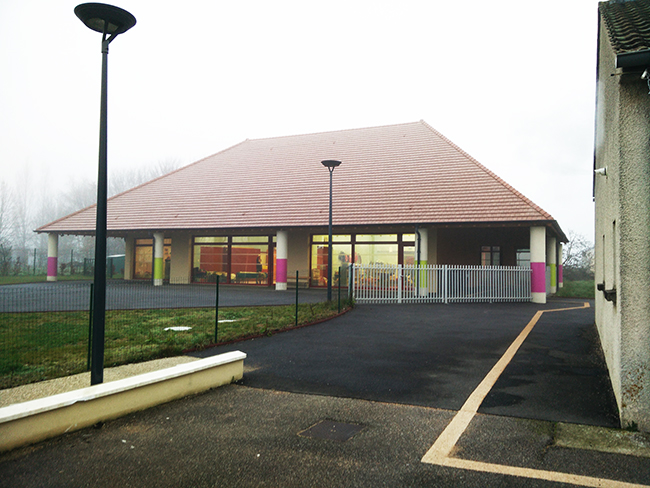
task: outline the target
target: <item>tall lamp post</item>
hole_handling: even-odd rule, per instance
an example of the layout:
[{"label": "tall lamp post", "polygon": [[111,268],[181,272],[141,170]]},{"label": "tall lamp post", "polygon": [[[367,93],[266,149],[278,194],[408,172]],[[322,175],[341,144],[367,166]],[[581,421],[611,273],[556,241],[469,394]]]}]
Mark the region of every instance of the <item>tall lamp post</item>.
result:
[{"label": "tall lamp post", "polygon": [[78,18],[91,30],[102,33],[102,41],[101,45],[102,59],[100,126],[99,151],[99,164],[97,190],[95,254],[93,304],[92,337],[91,370],[91,385],[103,383],[104,341],[106,282],[107,175],[107,73],[109,45],[118,35],[127,31],[137,23],[134,16],[125,10],[114,6],[98,3],[86,3],[76,6],[74,11]]},{"label": "tall lamp post", "polygon": [[340,165],[342,161],[332,160],[323,160],[321,164],[328,168],[330,177],[329,184],[329,221],[328,244],[328,261],[327,284],[327,300],[332,301],[332,255],[333,251],[332,240],[332,178],[334,169]]}]

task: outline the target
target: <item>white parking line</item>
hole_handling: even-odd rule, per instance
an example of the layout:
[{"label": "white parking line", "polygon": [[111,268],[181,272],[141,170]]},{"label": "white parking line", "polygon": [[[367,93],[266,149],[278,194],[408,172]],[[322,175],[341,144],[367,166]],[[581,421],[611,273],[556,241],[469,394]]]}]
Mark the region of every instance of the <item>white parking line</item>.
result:
[{"label": "white parking line", "polygon": [[496,473],[528,478],[567,483],[589,487],[616,488],[650,488],[649,486],[559,472],[548,471],[494,464],[459,459],[451,457],[452,450],[476,414],[481,404],[536,324],[544,313],[557,312],[588,308],[590,303],[586,302],[580,307],[573,307],[538,311],[491,370],[468,398],[464,404],[422,459],[421,462],[431,464],[483,472]]}]

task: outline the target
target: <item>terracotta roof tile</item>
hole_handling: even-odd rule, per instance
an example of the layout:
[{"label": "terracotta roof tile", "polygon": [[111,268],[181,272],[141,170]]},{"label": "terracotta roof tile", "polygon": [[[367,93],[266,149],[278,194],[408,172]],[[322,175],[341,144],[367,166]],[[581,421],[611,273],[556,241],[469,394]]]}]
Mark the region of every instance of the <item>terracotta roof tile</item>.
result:
[{"label": "terracotta roof tile", "polygon": [[606,25],[610,41],[616,53],[632,52],[650,49],[650,0],[612,0],[599,3],[599,10]]},{"label": "terracotta roof tile", "polygon": [[[552,217],[424,122],[275,138],[248,140],[176,171],[111,198],[108,204],[108,231],[234,228],[322,226],[328,223],[329,175],[319,162],[325,159],[339,159],[344,163],[334,171],[334,225],[490,222],[552,221]],[[95,207],[92,206],[44,226],[37,231],[70,233],[95,231]]]}]

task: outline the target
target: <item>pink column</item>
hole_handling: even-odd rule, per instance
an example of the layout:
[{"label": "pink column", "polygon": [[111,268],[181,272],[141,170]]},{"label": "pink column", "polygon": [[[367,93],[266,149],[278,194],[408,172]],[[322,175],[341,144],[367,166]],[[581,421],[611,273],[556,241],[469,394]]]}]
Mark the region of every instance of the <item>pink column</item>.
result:
[{"label": "pink column", "polygon": [[531,277],[531,298],[533,303],[546,303],[546,227],[530,227],[530,252],[531,268],[532,272]]},{"label": "pink column", "polygon": [[275,272],[276,278],[276,290],[287,290],[287,267],[288,245],[288,236],[286,231],[278,231],[276,238],[276,268]]},{"label": "pink column", "polygon": [[47,272],[47,281],[57,281],[58,255],[58,234],[49,233],[48,236],[48,249]]}]

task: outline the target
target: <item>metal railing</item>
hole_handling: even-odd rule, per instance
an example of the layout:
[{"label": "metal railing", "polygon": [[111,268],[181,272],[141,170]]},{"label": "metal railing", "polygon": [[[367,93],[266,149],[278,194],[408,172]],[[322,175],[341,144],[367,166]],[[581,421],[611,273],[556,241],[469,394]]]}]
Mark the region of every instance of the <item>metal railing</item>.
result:
[{"label": "metal railing", "polygon": [[531,269],[524,267],[435,265],[428,266],[376,265],[362,265],[356,264],[350,268],[350,293],[358,303],[412,303],[416,302],[429,303],[489,302],[526,302],[531,300]]},{"label": "metal railing", "polygon": [[[106,367],[181,354],[184,350],[211,346],[225,340],[259,334],[308,322],[320,312],[317,303],[326,301],[322,290],[294,289],[281,294],[268,287],[232,287],[211,285],[173,284],[155,286],[150,282],[108,280],[106,288],[105,349],[104,363]],[[92,312],[92,283],[88,281],[73,282],[45,282],[0,286],[0,390],[31,382],[88,371]],[[267,308],[272,305],[295,306],[295,320],[286,321],[291,313],[270,312],[257,318],[248,311],[254,307]]]}]

